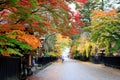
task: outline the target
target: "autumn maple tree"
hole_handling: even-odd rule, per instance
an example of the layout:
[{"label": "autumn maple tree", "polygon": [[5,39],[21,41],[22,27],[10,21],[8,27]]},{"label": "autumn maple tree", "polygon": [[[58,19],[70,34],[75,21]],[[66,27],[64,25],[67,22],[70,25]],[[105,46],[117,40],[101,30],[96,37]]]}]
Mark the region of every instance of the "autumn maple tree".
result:
[{"label": "autumn maple tree", "polygon": [[120,17],[119,12],[118,14],[116,10],[105,11],[99,10],[94,10],[91,16],[92,19],[91,24],[92,25],[87,28],[91,33],[91,40],[97,44],[98,47],[99,45],[99,48],[104,48],[106,52],[106,55],[109,56],[110,54],[111,53],[116,52],[118,49],[120,44],[118,43],[120,43],[119,40],[120,42],[119,38],[120,40],[119,36],[120,36],[119,32],[120,28],[119,26],[120,22],[119,23]]},{"label": "autumn maple tree", "polygon": [[[7,1],[9,0],[5,0],[1,2],[1,5],[4,5],[1,8],[1,22],[5,24],[5,23],[8,24],[8,23],[13,25],[16,24],[22,24],[23,26],[27,25],[27,30],[31,32],[38,31],[41,33],[44,32],[48,32],[49,29],[52,32],[62,31],[65,36],[65,32],[61,29],[63,29],[65,30],[66,28],[70,30],[66,30],[66,34],[67,33],[72,30],[72,31],[76,30],[78,34],[78,32],[76,26],[77,25],[83,25],[83,22],[78,19],[81,17],[80,13],[77,13],[71,12],[70,8],[68,6],[67,2],[70,2],[70,0],[69,1],[57,0],[25,0],[17,0],[11,1],[13,0]],[[83,3],[87,2],[85,1],[87,0],[76,0],[76,2]],[[73,23],[73,17],[75,21]],[[63,15],[58,15],[61,14]],[[70,27],[71,25],[71,29]],[[9,5],[6,5],[7,4]],[[40,29],[41,28],[43,29]]]},{"label": "autumn maple tree", "polygon": [[[81,16],[80,13],[76,13],[71,11],[70,7],[68,7],[69,2],[76,2],[76,4],[82,6],[80,5],[86,3],[86,0],[74,0],[76,1],[68,0],[4,0],[0,1],[0,34],[5,34],[7,35],[12,32],[14,34],[18,33],[13,31],[16,30],[18,30],[19,33],[21,31],[26,33],[21,36],[17,35],[17,38],[14,38],[15,39],[24,42],[28,44],[34,49],[41,46],[37,44],[39,40],[38,38],[34,36],[34,32],[38,32],[40,35],[39,37],[47,33],[60,33],[64,35],[69,36],[77,34],[81,33],[80,32],[80,27],[84,25],[85,24],[81,21],[80,20]],[[35,41],[35,44],[32,42]],[[10,37],[12,38],[14,37]]]}]

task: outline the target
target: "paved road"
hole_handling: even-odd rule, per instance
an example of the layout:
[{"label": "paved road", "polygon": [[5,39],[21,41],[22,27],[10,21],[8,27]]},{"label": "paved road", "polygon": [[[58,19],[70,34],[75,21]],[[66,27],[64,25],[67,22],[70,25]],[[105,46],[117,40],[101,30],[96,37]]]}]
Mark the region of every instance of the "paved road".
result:
[{"label": "paved road", "polygon": [[63,63],[59,63],[61,62],[54,63],[43,70],[39,71],[38,73],[33,75],[34,76],[29,77],[28,80],[120,80],[120,70],[111,68],[100,64],[93,64],[88,62],[84,62],[73,60],[68,60]]}]

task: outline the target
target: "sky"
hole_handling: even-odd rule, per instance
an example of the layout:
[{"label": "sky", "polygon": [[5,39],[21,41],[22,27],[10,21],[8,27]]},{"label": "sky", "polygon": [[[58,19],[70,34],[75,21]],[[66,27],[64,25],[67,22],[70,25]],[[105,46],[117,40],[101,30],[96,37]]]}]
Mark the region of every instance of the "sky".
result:
[{"label": "sky", "polygon": [[[107,10],[118,9],[116,8],[120,7],[120,0],[104,0],[105,8],[103,9]],[[118,3],[119,3],[119,4],[118,5]]]},{"label": "sky", "polygon": [[65,56],[67,57],[69,54],[70,48],[65,47],[67,48],[62,52],[62,56],[66,57]]},{"label": "sky", "polygon": [[76,7],[74,3],[70,3],[72,4],[69,4],[69,6],[71,9],[71,11],[77,12],[75,9]]},{"label": "sky", "polygon": [[[110,10],[114,8],[116,9],[116,8],[120,7],[120,0],[104,0],[106,8],[105,6],[105,10]],[[69,6],[71,9],[71,11],[78,12],[74,9],[76,8],[74,3],[70,3],[72,4],[69,4]],[[111,8],[110,6],[111,4]],[[119,4],[118,5],[118,3],[119,3]]]}]

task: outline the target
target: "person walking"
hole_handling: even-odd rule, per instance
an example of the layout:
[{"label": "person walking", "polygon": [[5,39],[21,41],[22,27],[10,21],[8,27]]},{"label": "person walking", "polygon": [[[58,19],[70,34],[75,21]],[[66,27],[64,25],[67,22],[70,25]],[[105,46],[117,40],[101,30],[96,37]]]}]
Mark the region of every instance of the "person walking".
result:
[{"label": "person walking", "polygon": [[65,57],[61,56],[62,64],[64,62],[64,58]]}]

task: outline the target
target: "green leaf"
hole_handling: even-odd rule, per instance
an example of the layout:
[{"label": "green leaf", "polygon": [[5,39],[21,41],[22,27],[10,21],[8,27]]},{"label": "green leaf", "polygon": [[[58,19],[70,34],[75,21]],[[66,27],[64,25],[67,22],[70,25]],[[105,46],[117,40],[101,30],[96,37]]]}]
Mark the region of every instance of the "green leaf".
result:
[{"label": "green leaf", "polygon": [[21,49],[24,50],[32,50],[32,47],[25,43],[21,42],[22,43],[18,44]]},{"label": "green leaf", "polygon": [[14,47],[15,45],[11,43],[7,42],[0,42],[0,45],[2,45]]},{"label": "green leaf", "polygon": [[13,46],[11,47],[17,46],[23,50],[32,50],[32,48],[26,43],[20,41],[16,39],[10,38],[4,35],[5,36],[0,36],[0,38],[8,40],[8,42],[7,43],[3,42],[0,42],[0,45],[6,45]]},{"label": "green leaf", "polygon": [[3,53],[4,51],[4,49],[0,48],[0,53]]},{"label": "green leaf", "polygon": [[18,49],[7,48],[6,52],[7,51],[9,53],[15,54],[21,56],[22,56],[24,55],[20,53]]},{"label": "green leaf", "polygon": [[36,7],[38,7],[38,3],[37,0],[30,0],[30,2],[31,6]]},{"label": "green leaf", "polygon": [[20,0],[6,0],[13,6],[17,6],[17,2]]},{"label": "green leaf", "polygon": [[0,45],[5,45],[5,42],[0,42]]},{"label": "green leaf", "polygon": [[54,52],[49,52],[45,54],[48,56],[56,56],[58,55]]}]

